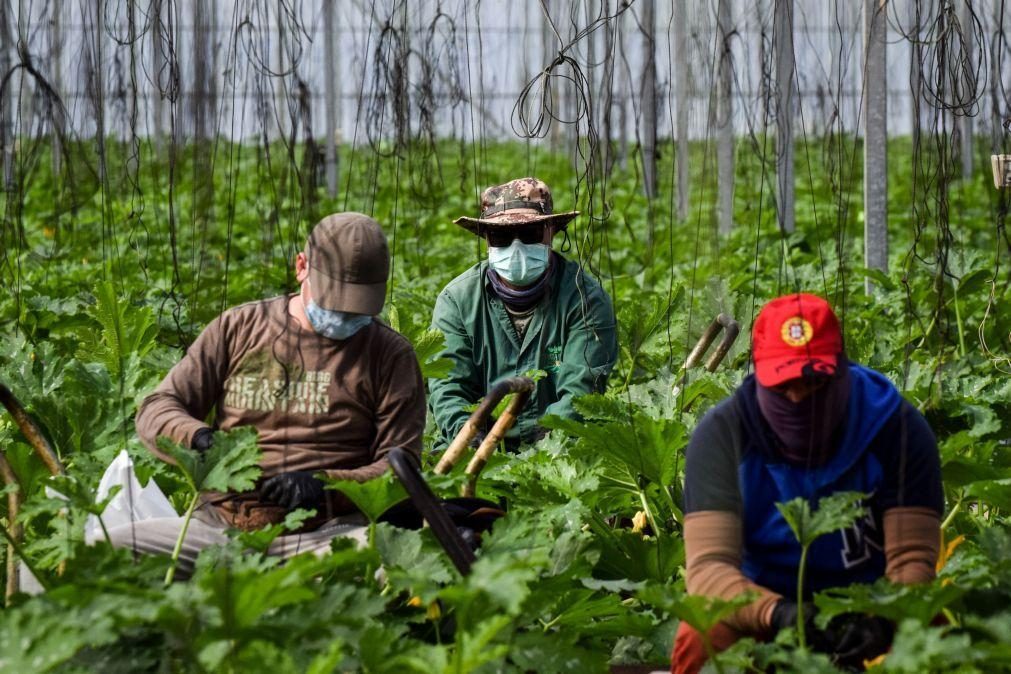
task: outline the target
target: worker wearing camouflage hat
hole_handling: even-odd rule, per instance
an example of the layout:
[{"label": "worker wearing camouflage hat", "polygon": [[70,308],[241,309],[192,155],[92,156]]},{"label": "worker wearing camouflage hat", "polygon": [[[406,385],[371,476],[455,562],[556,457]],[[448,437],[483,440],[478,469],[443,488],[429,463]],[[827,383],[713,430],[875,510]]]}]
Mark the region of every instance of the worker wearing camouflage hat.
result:
[{"label": "worker wearing camouflage hat", "polygon": [[457,433],[469,416],[469,409],[497,380],[539,369],[546,373],[506,441],[513,447],[521,441],[533,441],[543,434],[536,421],[545,414],[574,417],[573,400],[575,396],[603,390],[617,355],[615,316],[611,301],[598,282],[574,262],[551,249],[553,236],[564,229],[579,212],[555,213],[548,185],[530,176],[484,190],[480,217],[459,217],[455,222],[488,242],[488,256],[449,283],[436,300],[432,325],[446,336],[445,353],[455,364],[449,377],[430,381],[430,404],[440,430],[447,441]]}]

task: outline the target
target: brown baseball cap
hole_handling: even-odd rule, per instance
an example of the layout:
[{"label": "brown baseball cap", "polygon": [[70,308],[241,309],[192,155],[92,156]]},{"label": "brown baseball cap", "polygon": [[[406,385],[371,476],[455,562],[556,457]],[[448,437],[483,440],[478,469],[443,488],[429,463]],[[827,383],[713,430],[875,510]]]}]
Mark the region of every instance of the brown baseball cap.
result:
[{"label": "brown baseball cap", "polygon": [[555,225],[562,229],[566,227],[569,221],[579,215],[578,211],[554,213],[552,196],[546,183],[534,177],[525,177],[485,189],[481,198],[481,215],[477,218],[463,216],[453,221],[475,234],[480,234],[483,227],[507,227],[536,222]]},{"label": "brown baseball cap", "polygon": [[309,281],[313,300],[323,309],[371,315],[377,315],[383,309],[390,266],[390,257],[386,238],[379,224],[369,216],[354,211],[327,215],[315,226],[309,236],[305,251],[308,259]]}]

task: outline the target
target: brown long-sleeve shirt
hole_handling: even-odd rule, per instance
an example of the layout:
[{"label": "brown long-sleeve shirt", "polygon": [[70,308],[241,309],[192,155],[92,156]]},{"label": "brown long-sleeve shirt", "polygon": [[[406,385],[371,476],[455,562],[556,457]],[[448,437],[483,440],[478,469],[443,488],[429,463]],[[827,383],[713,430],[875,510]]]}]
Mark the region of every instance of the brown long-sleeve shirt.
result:
[{"label": "brown long-sleeve shirt", "polygon": [[[223,430],[252,425],[258,430],[263,479],[288,471],[322,472],[333,478],[363,481],[379,476],[387,469],[386,453],[395,446],[420,454],[426,412],[423,382],[414,351],[406,339],[376,319],[347,340],[335,341],[305,329],[288,313],[289,295],[230,308],[209,324],[152,394],[145,398],[136,416],[136,428],[143,443],[160,458],[169,459],[154,446],[159,435],[188,446],[196,430],[210,425]],[[284,512],[260,501],[254,492],[235,499],[215,494],[210,500],[222,506],[231,519],[239,508],[229,501],[242,501],[242,511],[264,507],[270,512],[235,524],[253,526],[283,518]],[[335,497],[326,506],[329,515],[349,511],[347,502]]]}]

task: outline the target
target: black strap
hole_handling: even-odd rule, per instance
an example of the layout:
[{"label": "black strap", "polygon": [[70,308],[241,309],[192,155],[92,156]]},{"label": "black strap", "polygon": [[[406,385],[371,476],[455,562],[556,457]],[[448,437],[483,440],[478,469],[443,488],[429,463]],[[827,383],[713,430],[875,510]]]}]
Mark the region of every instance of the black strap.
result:
[{"label": "black strap", "polygon": [[526,208],[535,210],[545,215],[550,215],[550,209],[547,208],[546,203],[521,200],[514,200],[491,206],[484,210],[481,215],[482,219],[499,212],[516,208]]},{"label": "black strap", "polygon": [[407,492],[413,504],[427,521],[433,533],[461,575],[467,575],[476,558],[473,552],[458,532],[455,525],[427,484],[413,455],[398,447],[394,447],[386,454],[393,471]]}]

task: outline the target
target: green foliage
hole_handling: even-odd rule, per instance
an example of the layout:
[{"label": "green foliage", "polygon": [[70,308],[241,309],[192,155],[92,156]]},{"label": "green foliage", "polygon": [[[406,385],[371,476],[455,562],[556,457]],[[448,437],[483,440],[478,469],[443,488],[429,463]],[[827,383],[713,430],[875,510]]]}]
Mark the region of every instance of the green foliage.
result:
[{"label": "green foliage", "polygon": [[819,500],[817,509],[812,513],[808,499],[798,497],[784,504],[775,504],[803,548],[807,548],[819,537],[847,527],[866,514],[866,510],[862,503],[867,496],[858,492],[838,492]]},{"label": "green foliage", "polygon": [[[701,624],[728,608],[684,595],[680,504],[685,444],[701,414],[736,387],[747,371],[750,321],[763,301],[796,287],[832,298],[844,321],[848,356],[886,373],[926,415],[941,445],[947,499],[945,541],[965,535],[933,584],[902,589],[885,583],[834,590],[815,597],[824,615],[858,609],[900,620],[895,647],[878,669],[907,672],[1006,671],[1011,661],[1009,490],[1011,395],[1011,289],[996,263],[1003,241],[992,223],[992,185],[971,178],[949,188],[949,230],[935,227],[933,205],[924,211],[909,162],[890,163],[891,271],[862,270],[859,208],[837,210],[832,204],[860,203],[860,175],[819,159],[860,149],[857,139],[835,136],[796,146],[811,168],[798,188],[797,233],[779,235],[768,174],[756,152],[740,152],[735,197],[737,231],[724,238],[710,233],[715,192],[702,171],[703,144],[692,147],[693,220],[682,223],[642,197],[635,166],[613,168],[606,191],[582,189],[568,157],[532,145],[483,144],[481,174],[475,174],[471,145],[455,141],[403,152],[403,161],[389,161],[363,147],[344,147],[348,178],[336,199],[300,186],[281,143],[255,148],[218,142],[227,171],[197,170],[199,148],[179,147],[172,194],[156,146],[143,144],[139,172],[109,171],[107,191],[83,155],[94,143],[68,143],[64,157],[75,179],[47,174],[48,161],[35,162],[24,195],[0,193],[23,216],[3,230],[0,311],[0,379],[14,391],[59,453],[70,475],[54,487],[68,499],[46,497],[49,476],[9,417],[0,415],[0,443],[24,487],[25,552],[52,587],[39,597],[20,597],[0,615],[0,668],[4,671],[227,671],[326,672],[605,671],[609,660],[665,666],[678,616]],[[535,172],[555,189],[556,204],[607,215],[604,221],[577,218],[568,228],[580,260],[601,280],[617,308],[620,355],[607,393],[579,400],[580,421],[548,419],[551,435],[513,455],[496,454],[481,477],[481,496],[505,500],[510,511],[485,538],[473,576],[459,578],[429,531],[401,532],[379,524],[366,550],[338,540],[329,555],[280,565],[263,554],[275,538],[298,527],[306,512],[202,554],[188,583],[162,586],[170,561],[82,543],[86,516],[101,508],[90,500],[104,468],[122,448],[130,452],[143,482],[153,477],[179,507],[195,506],[198,489],[249,489],[257,478],[255,440],[247,428],[202,460],[185,448],[170,448],[178,468],[151,457],[132,431],[136,406],[222,308],[293,290],[291,259],[318,213],[348,208],[371,213],[387,228],[394,259],[385,319],[412,343],[425,378],[444,376],[451,368],[429,318],[439,290],[485,254],[480,241],[450,222],[473,207],[490,165],[502,176]],[[775,642],[742,641],[719,659],[727,670],[835,671],[826,657],[801,649],[790,630]],[[743,332],[716,373],[691,370],[682,382],[681,364],[706,325],[721,310],[739,319]],[[799,503],[788,511],[800,538],[810,540],[855,513],[856,502],[816,510]],[[401,495],[389,476],[369,485],[340,485],[372,518]],[[137,155],[130,146],[107,139],[110,167]],[[457,494],[460,475],[429,479],[440,495]],[[895,157],[909,154],[909,140],[890,140]],[[175,238],[162,208],[171,198],[175,213]],[[937,609],[946,612],[950,625],[929,626]],[[662,164],[659,184],[670,184],[672,163]],[[955,245],[940,249],[949,231]]]},{"label": "green foliage", "polygon": [[184,447],[164,437],[159,437],[157,443],[159,449],[172,457],[193,493],[208,491],[229,492],[243,492],[252,489],[261,472],[259,465],[260,452],[257,443],[257,431],[252,427],[241,427],[230,432],[216,431],[213,436],[213,444],[208,450],[201,452]]},{"label": "green foliage", "polygon": [[687,623],[702,634],[706,634],[720,622],[756,599],[756,594],[749,592],[742,593],[731,600],[723,600],[718,598],[690,595],[677,591],[670,587],[653,584],[639,591],[637,596],[646,603],[670,614]]},{"label": "green foliage", "polygon": [[375,522],[383,512],[407,496],[406,491],[393,475],[391,471],[387,471],[383,476],[365,482],[325,479],[326,488],[340,491],[352,501],[358,509],[368,517],[371,522]]},{"label": "green foliage", "polygon": [[103,281],[97,285],[94,292],[95,303],[88,313],[99,326],[95,329],[84,333],[79,352],[84,360],[100,362],[106,366],[113,380],[120,380],[125,374],[131,355],[145,357],[155,345],[158,328],[152,312],[147,306],[132,307],[118,298],[116,289],[111,282]]},{"label": "green foliage", "polygon": [[952,583],[936,583],[916,585],[895,585],[884,579],[880,579],[873,584],[836,588],[820,593],[816,598],[820,621],[826,624],[832,616],[848,612],[878,615],[898,623],[905,619],[914,620],[925,626],[966,593],[966,588]]},{"label": "green foliage", "polygon": [[428,322],[423,323],[410,316],[402,316],[397,306],[393,305],[388,310],[388,318],[391,327],[402,334],[412,343],[421,369],[422,375],[425,379],[442,378],[448,375],[452,370],[454,361],[441,355],[445,347],[445,337],[439,330],[427,328]]},{"label": "green foliage", "polygon": [[847,527],[866,514],[866,508],[861,504],[867,495],[856,492],[838,492],[820,499],[817,510],[812,513],[808,500],[800,496],[784,504],[778,502],[776,506],[790,527],[801,546],[797,583],[796,597],[800,598],[798,603],[797,628],[801,649],[806,646],[804,608],[806,561],[809,548],[819,537]]}]

